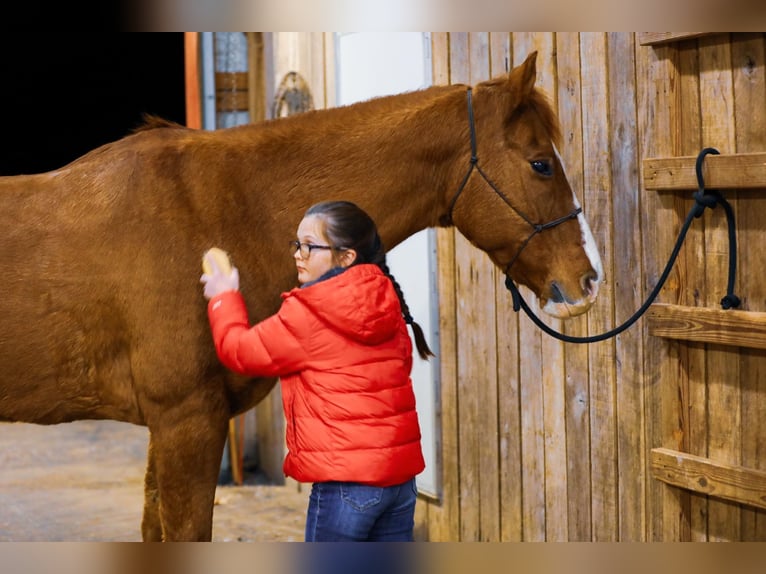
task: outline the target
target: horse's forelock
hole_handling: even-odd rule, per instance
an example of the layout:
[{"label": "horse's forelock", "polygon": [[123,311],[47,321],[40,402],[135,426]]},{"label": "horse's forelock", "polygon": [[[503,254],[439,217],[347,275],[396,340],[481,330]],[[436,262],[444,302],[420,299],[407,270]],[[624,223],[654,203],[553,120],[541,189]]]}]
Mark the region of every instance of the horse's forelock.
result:
[{"label": "horse's forelock", "polygon": [[528,105],[533,108],[544,125],[545,130],[550,134],[551,139],[555,145],[560,147],[562,139],[561,129],[559,120],[547,95],[542,91],[538,89],[534,89],[531,93],[527,101]]},{"label": "horse's forelock", "polygon": [[[510,115],[515,115],[521,112],[525,107],[530,108],[537,114],[543,124],[543,128],[549,135],[554,144],[560,147],[562,136],[560,124],[558,117],[553,107],[549,97],[543,90],[536,87],[521,101],[517,103],[513,109],[506,109],[504,112]],[[510,94],[507,76],[490,79],[481,83],[476,88],[484,88],[496,93],[502,92],[505,96]],[[507,105],[512,106],[504,97],[498,103],[502,101]]]}]

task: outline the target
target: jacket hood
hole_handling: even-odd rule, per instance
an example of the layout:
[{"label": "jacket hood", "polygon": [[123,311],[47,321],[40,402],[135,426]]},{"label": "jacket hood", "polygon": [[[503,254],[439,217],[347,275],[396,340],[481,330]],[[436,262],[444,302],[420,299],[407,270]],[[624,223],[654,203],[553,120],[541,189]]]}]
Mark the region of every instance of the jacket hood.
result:
[{"label": "jacket hood", "polygon": [[358,264],[337,275],[302,288],[296,288],[283,296],[294,297],[305,305],[318,317],[336,331],[351,339],[368,344],[376,344],[390,339],[400,327],[403,321],[400,303],[390,279],[386,277],[377,265],[369,264]]}]

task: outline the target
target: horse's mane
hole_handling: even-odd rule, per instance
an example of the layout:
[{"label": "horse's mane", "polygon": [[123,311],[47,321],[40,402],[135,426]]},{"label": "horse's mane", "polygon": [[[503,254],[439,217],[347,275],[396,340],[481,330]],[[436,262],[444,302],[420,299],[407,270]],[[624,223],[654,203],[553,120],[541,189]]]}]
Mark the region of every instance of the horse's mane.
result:
[{"label": "horse's mane", "polygon": [[131,131],[131,133],[137,133],[139,132],[162,128],[185,129],[186,127],[178,123],[153,114],[145,113],[142,116],[142,123]]},{"label": "horse's mane", "polygon": [[391,95],[378,96],[367,100],[325,109],[316,109],[295,115],[262,122],[264,126],[271,126],[277,132],[291,133],[296,126],[320,133],[328,126],[338,126],[357,129],[363,126],[371,127],[375,125],[369,121],[373,117],[379,126],[383,122],[382,117],[395,122],[394,118],[402,118],[417,112],[433,104],[435,98],[448,93],[452,93],[460,87],[439,85]]}]

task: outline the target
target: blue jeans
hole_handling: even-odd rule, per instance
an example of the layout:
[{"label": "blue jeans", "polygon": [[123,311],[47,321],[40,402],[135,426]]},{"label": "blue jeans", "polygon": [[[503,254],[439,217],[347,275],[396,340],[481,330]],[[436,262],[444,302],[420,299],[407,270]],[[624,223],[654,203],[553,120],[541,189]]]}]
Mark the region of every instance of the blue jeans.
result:
[{"label": "blue jeans", "polygon": [[413,541],[414,515],[417,493],[415,478],[401,484],[387,487],[370,486],[352,482],[330,482],[314,483],[310,494],[305,533],[305,542],[383,541],[392,542],[406,542]]}]

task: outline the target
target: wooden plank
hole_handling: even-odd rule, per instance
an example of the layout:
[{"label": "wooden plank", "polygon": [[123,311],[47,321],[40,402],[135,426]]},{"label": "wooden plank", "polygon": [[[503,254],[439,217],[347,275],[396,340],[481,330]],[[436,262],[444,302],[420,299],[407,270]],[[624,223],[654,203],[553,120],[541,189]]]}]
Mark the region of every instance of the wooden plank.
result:
[{"label": "wooden plank", "polygon": [[[636,46],[638,132],[641,157],[677,156],[677,108],[671,105],[667,98],[674,98],[678,85],[676,51],[666,46],[659,46],[652,51]],[[676,402],[677,390],[672,384],[671,366],[674,362],[673,347],[660,339],[647,337],[645,322],[640,323],[644,342],[643,367],[644,372],[646,441],[647,447],[666,446],[676,440],[677,418]],[[669,247],[674,243],[676,219],[672,198],[664,194],[644,194],[640,205],[642,226],[648,231],[642,237],[641,253],[644,273],[641,277],[641,294],[645,297],[655,286],[666,260]],[[680,511],[678,500],[659,484],[654,481],[647,481],[647,531],[646,538],[648,542],[679,541],[681,528],[678,518]],[[676,300],[677,292],[672,277],[658,297],[664,302]]]},{"label": "wooden plank", "polygon": [[249,111],[250,104],[248,92],[238,92],[216,91],[216,112],[223,112]]},{"label": "wooden plank", "polygon": [[[460,355],[462,364],[460,384],[465,387],[465,394],[473,394],[472,402],[475,406],[475,426],[466,428],[461,435],[461,468],[464,460],[462,448],[463,439],[468,433],[472,434],[471,440],[466,442],[477,457],[478,491],[462,492],[479,511],[478,538],[464,538],[465,541],[499,542],[500,538],[499,447],[497,439],[498,420],[497,371],[497,335],[494,329],[496,288],[503,284],[496,276],[497,270],[487,254],[471,246],[467,252],[457,276],[465,281],[459,283],[459,289],[467,303],[465,310],[466,322],[461,325]],[[470,64],[470,81],[472,85],[490,78],[488,32],[472,32],[469,36]],[[493,193],[484,186],[480,187],[486,193]]]},{"label": "wooden plank", "polygon": [[[318,109],[336,106],[335,87],[335,63],[334,50],[327,53],[326,46],[335,46],[334,32],[306,32],[306,40],[309,51],[305,77],[311,88],[314,107]],[[331,86],[328,86],[328,81],[331,81]]]},{"label": "wooden plank", "polygon": [[[483,291],[485,278],[474,274],[473,265],[478,256],[474,247],[461,234],[455,233],[455,287],[457,292],[456,329],[460,336],[457,342],[457,425],[459,452],[459,506],[460,510],[459,541],[478,541],[480,537],[480,505],[477,499],[480,487],[479,437],[477,436],[479,411],[478,392],[474,387],[477,383],[473,369],[474,365],[487,357],[473,356],[466,350],[474,343],[467,339],[481,327],[474,320],[479,309],[473,303],[476,297],[467,295],[473,286]],[[471,84],[471,63],[470,40],[468,33],[451,33],[450,38],[451,83]],[[484,268],[479,261],[479,268]],[[488,347],[483,346],[484,353]]]},{"label": "wooden plank", "polygon": [[[519,316],[513,309],[509,293],[506,289],[497,288],[495,305],[497,336],[497,367],[499,424],[498,431],[499,456],[500,524],[500,540],[504,542],[518,542],[522,540],[522,484],[521,477],[522,461],[519,437],[520,433],[520,415],[522,408],[520,402],[519,351]],[[493,77],[506,75],[512,61],[511,46],[511,35],[507,32],[490,33],[489,41],[490,49],[490,70]]]},{"label": "wooden plank", "polygon": [[[622,134],[609,139],[613,196],[620,199],[612,203],[613,217],[612,252],[617,253],[636,253],[640,251],[641,235],[639,220],[640,185],[637,167],[639,162],[637,145],[634,34],[619,32],[607,34],[610,132]],[[639,542],[645,539],[645,438],[643,434],[643,369],[642,365],[643,341],[639,329],[628,329],[615,340],[615,358],[617,437],[618,497],[617,539],[624,542]],[[636,267],[634,258],[615,257],[613,261],[614,291],[614,321],[620,325],[644,302],[637,289],[625,288],[624,280],[636,284]]]},{"label": "wooden plank", "polygon": [[[686,452],[708,452],[707,429],[708,424],[706,370],[706,349],[704,344],[673,343],[669,338],[678,360],[671,378],[676,381],[679,422],[677,448]],[[700,106],[699,61],[696,40],[688,40],[677,44],[680,89],[677,94],[675,106],[680,112],[678,119],[678,151],[680,155],[695,155],[702,147],[702,122]],[[705,225],[708,218],[699,218],[690,229],[675,266],[678,285],[678,304],[698,306],[700,294],[706,292],[705,251]],[[709,498],[681,490],[677,495],[681,512],[682,540],[703,541],[707,539],[707,510]],[[676,217],[676,228],[683,221],[694,203],[691,193],[672,195]],[[670,255],[670,244],[666,251]]]},{"label": "wooden plank", "polygon": [[[567,493],[568,541],[591,541],[592,532],[591,509],[590,441],[589,350],[587,345],[567,345],[565,349],[566,411],[565,415],[567,462]],[[570,185],[582,205],[586,218],[590,218],[589,198],[585,191],[583,159],[583,135],[580,61],[580,36],[578,32],[557,32],[556,37],[557,46],[558,112],[562,128],[563,142],[559,151],[566,170]],[[586,315],[562,323],[563,331],[572,336],[588,336],[588,320]]]},{"label": "wooden plank", "polygon": [[[738,357],[725,347],[708,345],[706,359],[709,413],[707,429],[708,439],[707,457],[730,464],[740,464],[742,443],[740,378]],[[736,152],[733,84],[730,44],[717,37],[699,39],[700,98],[702,141],[717,148],[723,155]],[[705,233],[706,265],[706,289],[703,295],[705,307],[715,307],[725,289],[728,269],[728,236],[724,210],[714,210],[708,217]],[[740,538],[740,509],[725,501],[711,500],[708,505],[708,541],[734,541]],[[737,194],[729,191],[727,198],[737,213]]]},{"label": "wooden plank", "polygon": [[[520,400],[522,405],[521,418],[520,446],[523,465],[521,470],[522,492],[522,522],[523,542],[544,542],[546,535],[545,497],[545,448],[543,419],[544,413],[542,385],[544,358],[542,351],[542,333],[530,320],[522,320],[519,325],[519,358]],[[535,34],[523,32],[513,32],[512,39],[513,66],[521,64],[531,52],[537,48]],[[533,309],[537,307],[537,300],[530,290],[522,287],[522,293]]]},{"label": "wooden plank", "polygon": [[650,334],[654,336],[681,340],[694,341],[761,349],[766,349],[766,312],[743,311],[734,309],[725,310],[713,308],[684,306],[668,304],[652,304],[644,316],[648,322]]},{"label": "wooden plank", "polygon": [[[766,150],[766,90],[766,34],[759,32],[751,34],[739,33],[732,37],[732,64],[735,97],[734,115],[737,128],[736,143],[738,152]],[[762,248],[766,238],[766,193],[744,199],[740,193],[740,209],[737,214],[739,247],[738,254],[738,289],[743,300],[743,308],[756,311],[766,311],[766,261]],[[766,471],[766,350],[742,350],[739,355],[742,390],[742,465]],[[766,541],[766,513],[763,509],[742,508],[742,526],[741,541]]]},{"label": "wooden plank", "polygon": [[[541,352],[545,359],[542,382],[544,457],[545,539],[549,542],[565,542],[568,538],[569,523],[568,509],[567,442],[562,438],[566,436],[566,384],[564,350],[564,343],[552,337],[544,335],[541,341]],[[539,88],[547,94],[552,104],[556,107],[558,98],[556,76],[556,53],[555,34],[548,32],[539,32],[534,35],[535,46],[538,51],[537,71]],[[562,321],[542,314],[541,319],[557,331],[561,330]]]},{"label": "wooden plank", "polygon": [[199,32],[184,32],[185,84],[186,125],[191,128],[196,129],[200,129],[202,125],[201,88],[199,42]]},{"label": "wooden plank", "polygon": [[[457,298],[455,280],[455,228],[438,228],[437,233],[437,273],[439,308],[439,333],[440,347],[438,351],[440,368],[441,442],[441,470],[442,497],[440,504],[429,501],[428,526],[428,540],[439,542],[459,541],[460,499],[459,480],[457,370],[457,333],[456,316]],[[445,85],[450,83],[450,33],[432,33],[433,84]]]},{"label": "wooden plank", "polygon": [[[727,154],[707,155],[704,160],[702,173],[706,189],[753,189],[766,188],[766,152]],[[695,168],[697,155],[680,157],[650,158],[643,160],[643,168],[646,188],[656,190],[686,190],[697,189],[698,185]]]},{"label": "wooden plank", "polygon": [[722,499],[766,509],[766,471],[747,468],[740,466],[717,462],[707,458],[664,448],[656,448],[651,450],[651,469],[654,477],[668,484]]},{"label": "wooden plank", "polygon": [[663,44],[696,38],[708,35],[715,34],[715,32],[639,32],[638,35],[639,44],[643,46]]},{"label": "wooden plank", "polygon": [[269,90],[268,83],[271,75],[267,75],[267,69],[271,69],[271,63],[267,61],[267,51],[271,56],[268,44],[270,40],[268,33],[258,32],[246,32],[248,47],[248,66],[249,70],[247,83],[248,95],[248,110],[251,123],[265,120],[268,113],[267,109],[272,91]]},{"label": "wooden plank", "polygon": [[[610,164],[610,134],[613,130],[609,116],[608,68],[605,32],[581,33],[581,46],[583,125],[588,126],[583,136],[584,170],[588,218],[603,261],[609,265],[612,260],[613,219],[612,214],[612,187]],[[591,508],[593,525],[592,538],[595,542],[617,540],[618,515],[617,484],[618,470],[617,465],[616,422],[615,342],[611,339],[589,345],[590,412],[592,501]],[[587,315],[590,333],[602,333],[614,326],[614,274],[607,271],[598,299]]]},{"label": "wooden plank", "polygon": [[215,89],[218,91],[248,91],[249,87],[249,72],[245,71],[236,72],[228,71],[223,72],[217,71],[215,74]]}]

